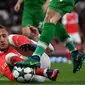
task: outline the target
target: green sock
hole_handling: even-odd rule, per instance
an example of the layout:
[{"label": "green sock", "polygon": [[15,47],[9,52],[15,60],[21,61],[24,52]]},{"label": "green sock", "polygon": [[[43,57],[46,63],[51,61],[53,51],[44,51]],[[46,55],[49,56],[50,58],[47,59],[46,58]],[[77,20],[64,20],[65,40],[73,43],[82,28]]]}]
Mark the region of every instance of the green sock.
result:
[{"label": "green sock", "polygon": [[66,45],[67,49],[68,48],[70,52],[74,51],[76,47],[75,46],[73,42],[74,41],[69,41]]},{"label": "green sock", "polygon": [[37,55],[41,57],[45,50],[43,47],[39,46],[37,46],[37,48],[33,54],[33,55]]},{"label": "green sock", "polygon": [[44,23],[43,28],[43,30],[40,37],[39,41],[41,41],[47,44],[48,46],[49,44],[52,40],[55,34],[56,30],[56,25],[52,23]]},{"label": "green sock", "polygon": [[42,56],[42,55],[49,44],[52,40],[55,34],[56,29],[56,25],[52,23],[44,23],[43,28],[43,30],[41,34],[40,38],[38,42],[38,45],[34,53],[32,54],[35,55]]},{"label": "green sock", "polygon": [[67,32],[63,25],[62,24],[58,22],[56,25],[56,35],[59,39],[62,43],[63,42],[69,37],[70,37]]},{"label": "green sock", "polygon": [[[56,26],[56,35],[59,39],[59,40],[65,44],[67,44],[65,45],[69,50],[71,53],[75,48],[75,46],[73,42],[70,38],[70,37],[67,32],[63,25],[59,23],[57,23]],[[69,39],[70,39],[70,40],[69,41]],[[67,43],[65,43],[65,42],[66,42]]]}]

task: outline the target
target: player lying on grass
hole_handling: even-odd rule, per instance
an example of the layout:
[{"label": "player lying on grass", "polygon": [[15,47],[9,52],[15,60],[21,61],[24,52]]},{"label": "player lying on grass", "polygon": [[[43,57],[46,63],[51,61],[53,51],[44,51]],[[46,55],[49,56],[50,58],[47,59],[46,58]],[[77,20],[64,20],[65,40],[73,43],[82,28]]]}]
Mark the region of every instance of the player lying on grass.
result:
[{"label": "player lying on grass", "polygon": [[[27,58],[29,57],[23,57],[26,56],[31,56],[33,52],[34,51],[36,46],[33,41],[22,35],[9,35],[4,26],[0,25],[0,72],[10,80],[12,81],[16,81],[15,80],[13,76],[11,71],[12,71],[12,68],[10,67],[15,67],[14,66],[14,63],[18,62],[23,61]],[[51,80],[56,80],[57,76],[58,76],[59,70],[56,69],[52,70],[54,69],[49,69],[50,67],[50,60],[47,54],[45,52],[42,56],[40,64],[41,64],[41,68],[37,68],[35,71],[35,73],[37,76],[38,77],[34,77],[33,81],[40,82],[44,82],[45,78],[45,77]],[[19,48],[23,45],[24,46],[23,44],[28,44],[28,49],[27,49],[28,51],[27,52],[23,50],[21,49],[23,48]],[[9,68],[11,68],[10,70]]]}]

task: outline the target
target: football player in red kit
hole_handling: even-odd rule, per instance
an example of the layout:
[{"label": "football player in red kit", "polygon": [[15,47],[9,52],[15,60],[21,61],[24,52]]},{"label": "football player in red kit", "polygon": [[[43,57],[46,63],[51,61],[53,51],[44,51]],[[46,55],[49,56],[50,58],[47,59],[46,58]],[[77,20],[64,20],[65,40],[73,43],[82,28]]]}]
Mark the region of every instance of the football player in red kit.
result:
[{"label": "football player in red kit", "polygon": [[[14,34],[15,35],[9,35],[5,27],[1,25],[0,26],[0,73],[1,73],[9,79],[9,80],[14,81],[15,81],[14,77],[13,76],[10,68],[9,67],[9,66],[13,67],[15,62],[19,62],[25,60],[27,58],[29,58],[24,56],[31,56],[36,47],[36,45],[34,41],[29,39],[29,38],[26,37],[22,35],[18,35]],[[41,67],[36,69],[35,72],[36,75],[41,77],[37,77],[33,80],[36,80],[37,83],[37,81],[39,82],[43,82],[45,80],[45,76],[46,77],[51,80],[54,80],[55,81],[58,75],[59,71],[58,69],[49,69],[50,67],[50,60],[47,54],[45,52],[42,57],[43,57],[41,60]],[[26,48],[25,49],[24,44],[27,44],[28,47]],[[45,55],[45,60],[44,58]],[[47,60],[46,58],[47,56]]]}]

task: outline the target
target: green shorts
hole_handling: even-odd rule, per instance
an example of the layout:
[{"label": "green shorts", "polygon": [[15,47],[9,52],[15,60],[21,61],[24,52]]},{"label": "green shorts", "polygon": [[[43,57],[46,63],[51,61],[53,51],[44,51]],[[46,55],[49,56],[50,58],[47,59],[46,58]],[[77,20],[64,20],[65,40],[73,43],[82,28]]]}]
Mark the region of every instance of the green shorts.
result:
[{"label": "green shorts", "polygon": [[75,1],[73,0],[50,0],[50,2],[48,6],[50,8],[61,14],[63,17],[63,15],[72,11],[75,4]]},{"label": "green shorts", "polygon": [[[37,27],[39,26],[39,23],[43,22],[45,15],[43,12],[43,10],[33,10],[25,9],[23,10],[22,23],[22,28],[23,28],[30,25]],[[31,9],[31,8],[30,7],[30,9]]]}]

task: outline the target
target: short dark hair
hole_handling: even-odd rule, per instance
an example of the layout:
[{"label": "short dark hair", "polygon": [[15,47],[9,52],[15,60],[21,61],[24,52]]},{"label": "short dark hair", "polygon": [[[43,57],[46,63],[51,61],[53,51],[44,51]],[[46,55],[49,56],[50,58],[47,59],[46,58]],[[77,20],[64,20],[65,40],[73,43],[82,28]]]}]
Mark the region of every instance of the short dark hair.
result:
[{"label": "short dark hair", "polygon": [[5,29],[7,32],[7,28],[4,26],[0,24],[0,29]]}]

